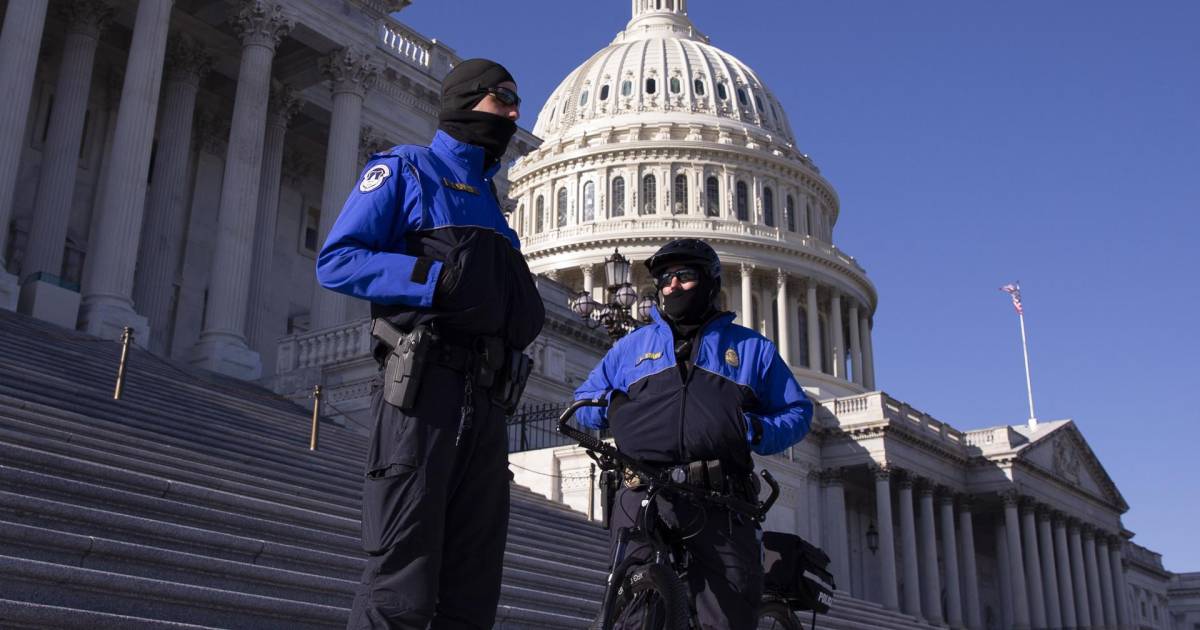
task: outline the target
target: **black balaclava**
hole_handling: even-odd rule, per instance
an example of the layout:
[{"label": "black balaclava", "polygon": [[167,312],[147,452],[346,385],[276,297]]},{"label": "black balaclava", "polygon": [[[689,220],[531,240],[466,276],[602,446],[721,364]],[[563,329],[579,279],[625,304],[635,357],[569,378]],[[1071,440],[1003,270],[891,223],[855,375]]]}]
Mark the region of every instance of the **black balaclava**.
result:
[{"label": "black balaclava", "polygon": [[690,290],[678,289],[662,296],[663,304],[663,313],[673,333],[677,363],[684,378],[686,378],[694,348],[694,341],[698,332],[717,312],[714,303],[716,283],[705,271],[694,267],[689,267],[699,273],[696,285]]},{"label": "black balaclava", "polygon": [[507,81],[515,82],[512,76],[501,64],[485,59],[472,59],[461,62],[447,75],[442,83],[441,108],[439,115],[439,128],[459,141],[481,147],[485,152],[484,166],[485,170],[500,160],[517,128],[515,122],[503,116],[471,110],[487,95],[486,89],[495,87]]}]

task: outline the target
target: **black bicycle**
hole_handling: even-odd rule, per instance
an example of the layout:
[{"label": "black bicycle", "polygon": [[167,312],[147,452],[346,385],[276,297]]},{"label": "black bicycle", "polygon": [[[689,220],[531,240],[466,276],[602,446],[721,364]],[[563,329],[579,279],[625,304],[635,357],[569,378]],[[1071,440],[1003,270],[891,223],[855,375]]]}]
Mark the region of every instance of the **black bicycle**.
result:
[{"label": "black bicycle", "polygon": [[[687,467],[654,468],[625,454],[594,436],[567,424],[576,411],[584,406],[604,407],[608,403],[602,399],[575,401],[559,418],[558,431],[578,442],[602,470],[627,470],[637,477],[646,492],[633,527],[619,529],[596,629],[611,630],[617,623],[626,621],[631,611],[642,611],[644,615],[640,625],[643,630],[686,630],[699,625],[691,608],[687,584],[681,576],[687,571],[688,555],[679,535],[660,519],[656,496],[663,492],[704,504],[718,506],[760,523],[779,495],[779,486],[768,471],[762,470],[760,474],[770,489],[769,496],[762,502],[752,502],[687,483]],[[759,628],[782,630],[804,630],[784,600],[768,596],[760,610]],[[628,544],[634,540],[647,542],[652,550],[649,561],[626,555]]]}]

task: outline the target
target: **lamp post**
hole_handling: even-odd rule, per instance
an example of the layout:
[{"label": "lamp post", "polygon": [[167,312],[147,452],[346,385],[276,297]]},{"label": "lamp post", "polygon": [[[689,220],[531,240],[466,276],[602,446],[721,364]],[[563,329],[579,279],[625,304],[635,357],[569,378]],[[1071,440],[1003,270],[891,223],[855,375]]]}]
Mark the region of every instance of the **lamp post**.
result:
[{"label": "lamp post", "polygon": [[869,526],[866,532],[867,545],[873,556],[879,548],[879,534],[875,527],[873,521]]},{"label": "lamp post", "polygon": [[631,282],[632,268],[630,261],[615,249],[613,255],[605,259],[604,267],[607,284],[604,303],[596,301],[592,295],[585,291],[581,291],[570,298],[569,305],[572,311],[578,315],[590,329],[603,325],[614,342],[643,324],[650,321],[650,312],[657,299],[653,294],[647,293],[639,297],[636,289]]}]

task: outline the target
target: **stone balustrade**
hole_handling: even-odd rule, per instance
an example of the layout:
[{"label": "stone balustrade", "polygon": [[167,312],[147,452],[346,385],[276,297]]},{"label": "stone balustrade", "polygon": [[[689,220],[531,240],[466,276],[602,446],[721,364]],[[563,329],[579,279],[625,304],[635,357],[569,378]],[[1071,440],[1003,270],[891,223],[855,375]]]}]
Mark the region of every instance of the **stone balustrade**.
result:
[{"label": "stone balustrade", "polygon": [[385,21],[380,23],[379,46],[396,57],[425,71],[429,71],[431,64],[431,49],[434,43],[395,21]]},{"label": "stone balustrade", "polygon": [[321,367],[370,356],[374,343],[370,333],[371,319],[362,319],[322,329],[288,336],[280,339],[277,363],[277,374],[281,375],[294,371],[308,368]]}]

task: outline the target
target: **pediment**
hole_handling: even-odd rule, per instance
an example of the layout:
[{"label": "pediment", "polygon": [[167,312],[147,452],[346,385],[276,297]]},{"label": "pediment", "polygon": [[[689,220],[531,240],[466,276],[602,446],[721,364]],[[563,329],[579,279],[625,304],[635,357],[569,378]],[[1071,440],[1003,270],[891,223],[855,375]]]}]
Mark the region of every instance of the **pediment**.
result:
[{"label": "pediment", "polygon": [[1068,421],[1042,435],[1038,436],[1018,454],[1017,459],[1027,465],[1031,465],[1050,475],[1061,483],[1091,495],[1124,511],[1128,509],[1128,505],[1094,453],[1073,422]]}]

